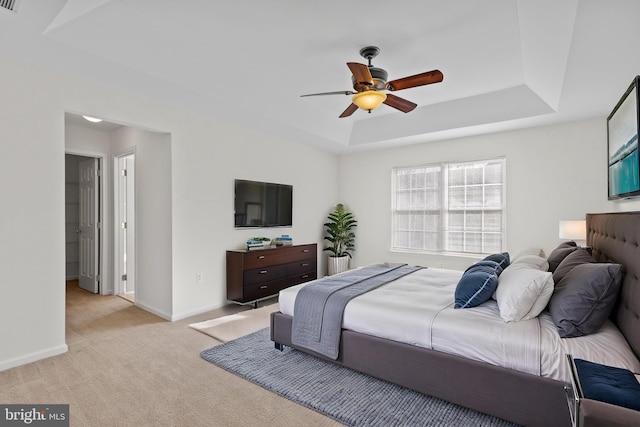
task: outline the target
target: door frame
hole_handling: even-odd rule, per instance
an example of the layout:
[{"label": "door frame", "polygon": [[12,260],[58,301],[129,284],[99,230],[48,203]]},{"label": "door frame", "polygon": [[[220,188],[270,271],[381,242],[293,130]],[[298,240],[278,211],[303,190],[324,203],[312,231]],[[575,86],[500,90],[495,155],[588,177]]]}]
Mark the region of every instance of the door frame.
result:
[{"label": "door frame", "polygon": [[101,226],[99,231],[100,237],[100,252],[98,261],[100,278],[99,293],[102,295],[113,295],[113,283],[111,279],[111,271],[107,256],[110,252],[109,243],[109,237],[111,232],[110,223],[106,215],[108,211],[108,206],[110,190],[109,185],[109,170],[108,165],[109,157],[108,153],[72,148],[65,148],[65,154],[68,154],[98,159],[101,170],[101,178],[99,181],[99,215]]},{"label": "door frame", "polygon": [[[121,260],[122,242],[120,230],[120,180],[120,159],[130,156],[134,156],[134,163],[135,165],[136,152],[135,146],[118,152],[113,155],[113,225],[114,229],[113,236],[113,267],[114,281],[113,294],[116,295],[125,292],[123,281],[120,278],[123,268]],[[133,233],[134,258],[132,263],[133,268],[127,270],[127,276],[132,275],[134,284],[136,281],[136,271],[135,262],[136,242],[135,229],[136,215],[135,202],[132,211],[133,209],[133,217],[132,222],[134,226]],[[136,196],[135,191],[136,186],[134,177],[134,201]],[[134,294],[137,294],[137,285],[134,289]],[[134,167],[134,175],[135,173],[135,166]]]}]

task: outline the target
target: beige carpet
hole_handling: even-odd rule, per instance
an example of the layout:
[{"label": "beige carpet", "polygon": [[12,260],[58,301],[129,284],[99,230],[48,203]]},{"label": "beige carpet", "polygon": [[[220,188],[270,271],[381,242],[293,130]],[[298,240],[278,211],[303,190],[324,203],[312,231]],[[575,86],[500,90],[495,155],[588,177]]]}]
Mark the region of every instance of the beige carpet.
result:
[{"label": "beige carpet", "polygon": [[79,288],[77,284],[67,287],[66,315],[67,319],[66,342],[69,346],[68,353],[0,372],[0,403],[70,404],[70,427],[271,427],[336,427],[340,423],[264,389],[202,359],[199,352],[221,342],[191,328],[189,324],[247,311],[248,307],[231,305],[176,322],[167,322],[118,297],[95,295]]},{"label": "beige carpet", "polygon": [[230,341],[239,337],[252,333],[269,326],[271,313],[279,310],[279,305],[277,303],[238,313],[197,323],[190,324],[189,326],[220,341],[225,342]]}]

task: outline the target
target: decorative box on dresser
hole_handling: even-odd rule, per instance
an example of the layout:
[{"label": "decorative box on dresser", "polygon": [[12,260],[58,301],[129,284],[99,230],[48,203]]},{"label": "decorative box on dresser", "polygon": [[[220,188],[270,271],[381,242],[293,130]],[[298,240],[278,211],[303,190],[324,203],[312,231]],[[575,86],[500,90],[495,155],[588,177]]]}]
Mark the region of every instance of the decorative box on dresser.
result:
[{"label": "decorative box on dresser", "polygon": [[256,303],[260,300],[276,294],[282,289],[317,278],[317,244],[308,244],[249,250],[232,250],[226,252],[227,299],[240,303]]}]

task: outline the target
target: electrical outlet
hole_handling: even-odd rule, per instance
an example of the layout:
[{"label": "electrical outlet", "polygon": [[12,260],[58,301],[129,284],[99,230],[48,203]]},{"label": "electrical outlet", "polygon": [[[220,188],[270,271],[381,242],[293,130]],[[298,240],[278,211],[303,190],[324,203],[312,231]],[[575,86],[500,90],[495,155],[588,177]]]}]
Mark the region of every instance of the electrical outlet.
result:
[{"label": "electrical outlet", "polygon": [[196,274],[196,284],[202,284],[203,280],[203,273],[199,272],[197,273]]}]

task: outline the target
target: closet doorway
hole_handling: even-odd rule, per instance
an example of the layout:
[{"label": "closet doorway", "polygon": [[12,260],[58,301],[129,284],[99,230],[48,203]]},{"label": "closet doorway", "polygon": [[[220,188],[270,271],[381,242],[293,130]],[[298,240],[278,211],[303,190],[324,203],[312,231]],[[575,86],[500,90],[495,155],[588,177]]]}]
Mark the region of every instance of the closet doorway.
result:
[{"label": "closet doorway", "polygon": [[101,190],[100,170],[101,158],[65,154],[65,234],[66,276],[67,280],[78,280],[80,287],[92,293],[100,293],[101,225]]}]

